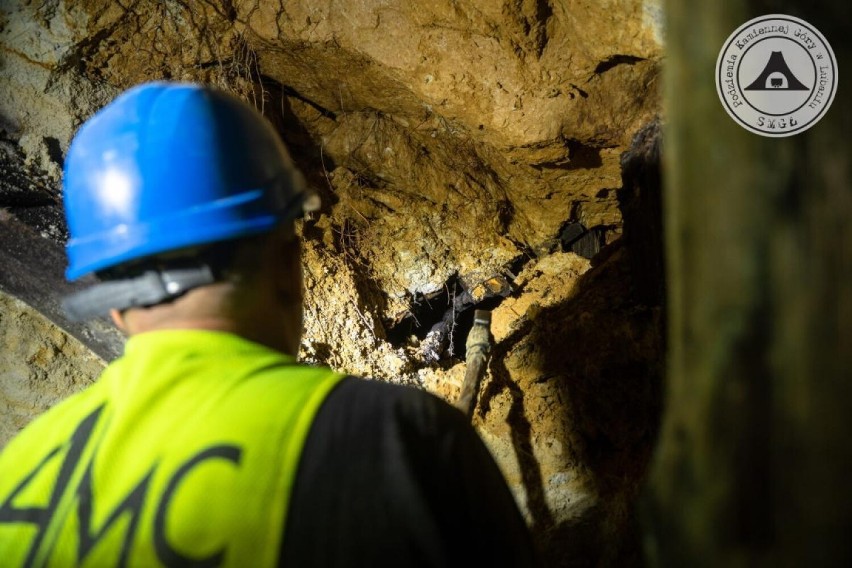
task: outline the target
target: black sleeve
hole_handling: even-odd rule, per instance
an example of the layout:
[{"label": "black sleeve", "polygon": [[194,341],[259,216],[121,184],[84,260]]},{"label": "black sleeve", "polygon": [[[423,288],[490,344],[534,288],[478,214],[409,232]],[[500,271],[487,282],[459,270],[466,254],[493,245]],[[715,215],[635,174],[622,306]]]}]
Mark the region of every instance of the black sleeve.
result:
[{"label": "black sleeve", "polygon": [[280,557],[281,567],[402,566],[447,567],[500,566],[535,566],[528,530],[493,459],[462,413],[434,396],[417,389],[347,377],[333,390],[321,407],[310,430],[295,479]]}]

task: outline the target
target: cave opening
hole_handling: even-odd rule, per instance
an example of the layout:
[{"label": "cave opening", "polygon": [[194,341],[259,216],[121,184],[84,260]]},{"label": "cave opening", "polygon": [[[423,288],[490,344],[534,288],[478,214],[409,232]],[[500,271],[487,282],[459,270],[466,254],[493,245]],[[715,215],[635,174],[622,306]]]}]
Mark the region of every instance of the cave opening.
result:
[{"label": "cave opening", "polygon": [[477,309],[492,310],[498,307],[510,290],[508,283],[503,277],[495,277],[471,290],[466,289],[459,276],[455,273],[439,291],[415,298],[408,313],[397,323],[389,328],[387,332],[388,341],[396,347],[402,347],[417,342],[421,359],[427,363],[437,363],[442,361],[452,364],[464,361],[466,356],[466,340],[474,322],[474,313]]},{"label": "cave opening", "polygon": [[605,244],[605,228],[601,227],[586,228],[582,223],[574,221],[569,221],[560,229],[558,239],[563,252],[573,252],[587,259],[593,259]]},{"label": "cave opening", "polygon": [[395,346],[402,346],[414,338],[423,341],[431,329],[442,322],[448,310],[452,310],[454,299],[460,288],[458,276],[454,274],[441,289],[431,294],[416,294],[407,313],[395,324],[389,327],[387,331],[388,340]]}]

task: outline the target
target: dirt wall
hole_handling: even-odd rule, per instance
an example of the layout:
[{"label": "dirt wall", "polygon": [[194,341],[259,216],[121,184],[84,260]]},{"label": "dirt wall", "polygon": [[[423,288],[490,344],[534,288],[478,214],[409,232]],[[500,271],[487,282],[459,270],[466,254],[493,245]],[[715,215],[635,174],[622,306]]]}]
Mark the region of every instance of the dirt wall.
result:
[{"label": "dirt wall", "polygon": [[0,447],[35,417],[66,397],[92,383],[104,367],[103,361],[93,354],[83,345],[68,335],[26,304],[0,291],[0,417]]},{"label": "dirt wall", "polygon": [[41,0],[4,3],[0,18],[0,89],[0,162],[20,174],[0,187],[0,204],[60,245],[65,235],[57,205],[62,158],[75,127],[123,88],[152,79],[204,80],[249,100],[274,123],[325,202],[323,208],[303,225],[307,302],[303,358],[352,373],[414,385],[453,400],[463,377],[463,342],[475,307],[494,309],[495,348],[473,420],[504,471],[549,563],[556,566],[623,565],[636,559],[631,508],[657,427],[659,366],[662,348],[658,208],[655,144],[661,52],[659,5],[656,1],[478,0],[464,3],[361,0],[304,2],[139,0],[130,2]]}]

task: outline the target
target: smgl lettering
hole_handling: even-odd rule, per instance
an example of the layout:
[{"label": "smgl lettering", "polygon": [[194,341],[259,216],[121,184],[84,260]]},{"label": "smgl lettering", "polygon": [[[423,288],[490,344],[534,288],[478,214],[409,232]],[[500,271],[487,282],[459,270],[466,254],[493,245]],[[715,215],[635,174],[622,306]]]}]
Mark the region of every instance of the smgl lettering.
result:
[{"label": "smgl lettering", "polygon": [[760,116],[757,121],[759,127],[763,127],[770,130],[783,130],[796,127],[798,125],[798,121],[792,117],[771,118]]}]

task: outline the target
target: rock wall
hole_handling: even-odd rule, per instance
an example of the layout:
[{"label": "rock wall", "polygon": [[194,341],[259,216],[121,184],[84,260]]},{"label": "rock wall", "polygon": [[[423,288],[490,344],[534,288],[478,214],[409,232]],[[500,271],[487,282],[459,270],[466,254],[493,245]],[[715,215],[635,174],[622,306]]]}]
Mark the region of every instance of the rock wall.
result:
[{"label": "rock wall", "polygon": [[69,395],[92,383],[105,366],[102,361],[83,346],[26,304],[0,291],[0,417],[0,447],[35,417]]},{"label": "rock wall", "polygon": [[656,158],[659,72],[661,57],[659,6],[655,1],[488,0],[425,2],[374,0],[264,1],[5,1],[0,16],[0,165],[16,173],[0,186],[0,204],[60,244],[65,235],[57,207],[62,159],[75,127],[122,89],[149,79],[204,80],[251,101],[275,124],[324,200],[324,208],[304,223],[307,306],[303,358],[349,372],[416,385],[453,400],[463,377],[463,341],[475,306],[494,310],[495,348],[473,421],[496,457],[531,524],[544,556],[552,566],[623,565],[637,559],[631,508],[656,431],[662,334]]}]

